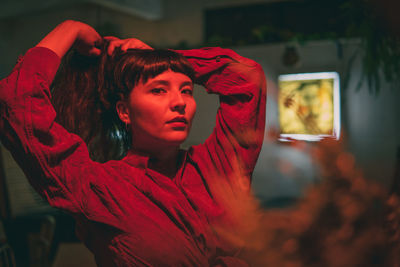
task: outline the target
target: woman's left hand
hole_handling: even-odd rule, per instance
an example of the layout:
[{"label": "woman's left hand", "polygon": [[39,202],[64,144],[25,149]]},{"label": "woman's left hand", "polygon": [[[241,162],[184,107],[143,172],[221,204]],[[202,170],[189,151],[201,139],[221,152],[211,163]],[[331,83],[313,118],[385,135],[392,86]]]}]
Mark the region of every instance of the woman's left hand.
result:
[{"label": "woman's left hand", "polygon": [[108,55],[112,55],[113,51],[118,47],[123,51],[125,51],[128,49],[154,49],[138,39],[135,38],[121,39],[111,36],[107,36],[103,38],[108,41],[109,41],[109,45],[107,51]]}]

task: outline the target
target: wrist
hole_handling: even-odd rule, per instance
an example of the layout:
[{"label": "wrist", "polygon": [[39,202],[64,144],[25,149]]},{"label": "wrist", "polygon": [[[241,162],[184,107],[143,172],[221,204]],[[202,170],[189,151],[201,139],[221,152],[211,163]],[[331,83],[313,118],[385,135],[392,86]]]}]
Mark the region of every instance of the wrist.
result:
[{"label": "wrist", "polygon": [[61,23],[55,28],[36,45],[40,47],[45,47],[53,51],[61,58],[65,55],[65,54],[72,46],[76,40],[78,36],[79,31],[82,26],[76,21],[68,20]]},{"label": "wrist", "polygon": [[68,25],[76,35],[75,37],[75,41],[77,41],[85,39],[85,37],[92,28],[92,27],[84,23],[77,21],[71,21],[66,25]]}]

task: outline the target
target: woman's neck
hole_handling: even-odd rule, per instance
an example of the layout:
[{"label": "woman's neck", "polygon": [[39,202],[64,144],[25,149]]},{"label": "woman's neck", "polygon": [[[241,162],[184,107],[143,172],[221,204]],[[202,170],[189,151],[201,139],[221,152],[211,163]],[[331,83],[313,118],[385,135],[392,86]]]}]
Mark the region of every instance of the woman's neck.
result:
[{"label": "woman's neck", "polygon": [[179,152],[179,146],[175,147],[171,147],[160,149],[153,151],[146,150],[146,151],[141,150],[133,148],[131,150],[137,151],[141,153],[147,154],[149,157],[148,168],[156,171],[166,176],[171,178],[175,177],[177,171],[179,166],[180,161]]}]

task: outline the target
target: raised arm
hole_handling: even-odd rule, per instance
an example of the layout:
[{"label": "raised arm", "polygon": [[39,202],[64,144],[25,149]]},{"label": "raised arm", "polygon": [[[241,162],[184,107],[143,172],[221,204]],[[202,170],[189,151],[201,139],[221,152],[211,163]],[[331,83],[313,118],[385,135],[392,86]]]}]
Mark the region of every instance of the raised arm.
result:
[{"label": "raised arm", "polygon": [[35,47],[28,50],[25,56],[21,58],[11,74],[0,82],[0,138],[5,147],[10,150],[15,159],[37,191],[53,206],[74,212],[81,212],[81,200],[87,185],[82,178],[87,177],[91,170],[96,167],[96,163],[92,162],[89,157],[86,145],[78,136],[69,133],[62,127],[54,121],[56,114],[51,104],[49,87],[59,66],[60,59],[74,44],[83,53],[90,55],[96,55],[101,52],[93,45],[102,38],[89,25],[73,21],[66,21],[58,26],[51,32]]},{"label": "raised arm", "polygon": [[219,94],[220,100],[220,106],[217,113],[216,126],[213,132],[203,145],[196,148],[200,158],[210,158],[209,164],[213,165],[218,172],[228,174],[231,178],[239,175],[249,182],[262,145],[265,125],[266,86],[265,77],[261,66],[254,61],[240,56],[230,49],[212,48],[204,48],[192,50],[180,51],[192,64],[196,72],[196,82],[204,86],[209,93]]},{"label": "raised arm", "polygon": [[60,24],[47,35],[38,43],[36,47],[43,47],[47,48],[51,50],[58,55],[61,59],[72,46],[73,46],[82,54],[90,56],[99,56],[101,52],[98,46],[101,44],[102,40],[101,36],[91,27],[89,25],[76,21],[71,20],[67,20]]}]

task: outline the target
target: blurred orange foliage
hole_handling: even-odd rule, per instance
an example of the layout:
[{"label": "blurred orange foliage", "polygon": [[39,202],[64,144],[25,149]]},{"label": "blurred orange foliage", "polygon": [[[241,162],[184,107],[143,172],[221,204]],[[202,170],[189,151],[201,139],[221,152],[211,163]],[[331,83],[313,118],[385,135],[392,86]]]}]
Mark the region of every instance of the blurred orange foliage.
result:
[{"label": "blurred orange foliage", "polygon": [[[289,267],[316,266],[400,266],[400,201],[397,195],[391,195],[381,186],[364,178],[361,170],[357,168],[354,156],[344,150],[343,142],[331,140],[325,140],[311,150],[311,154],[314,160],[320,165],[322,178],[319,183],[309,189],[301,199],[293,206],[283,209],[264,209],[260,207],[258,200],[241,187],[235,185],[228,187],[218,184],[214,185],[214,190],[218,190],[219,201],[224,204],[229,213],[229,227],[214,225],[215,231],[233,245],[241,248],[239,255],[253,266],[285,266]],[[293,142],[292,146],[299,149],[304,149],[304,142]],[[289,164],[283,164],[282,171],[290,169]]]}]

